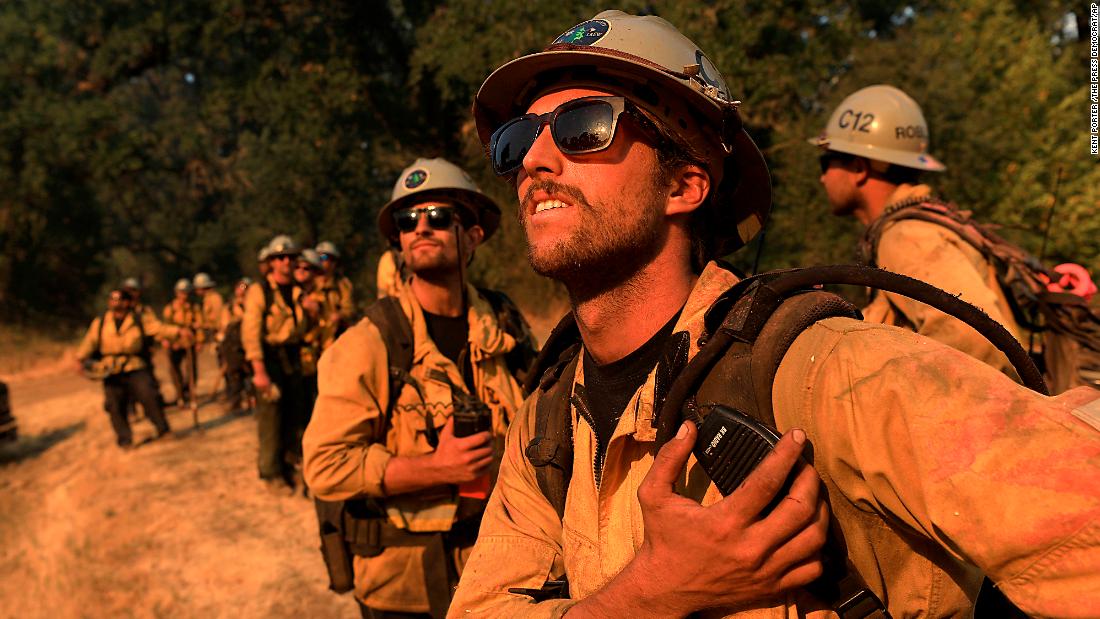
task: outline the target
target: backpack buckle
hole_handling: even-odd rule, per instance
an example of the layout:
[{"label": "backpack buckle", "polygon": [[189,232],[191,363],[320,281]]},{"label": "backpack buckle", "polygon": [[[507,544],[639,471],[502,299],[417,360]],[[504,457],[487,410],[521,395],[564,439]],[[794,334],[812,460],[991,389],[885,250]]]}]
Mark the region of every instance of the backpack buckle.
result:
[{"label": "backpack buckle", "polygon": [[836,605],[834,609],[841,619],[883,619],[891,617],[875,593],[866,587],[862,587],[845,600]]},{"label": "backpack buckle", "polygon": [[541,436],[536,436],[528,443],[524,453],[533,466],[540,467],[549,465],[556,462],[561,451],[560,445],[557,441]]}]

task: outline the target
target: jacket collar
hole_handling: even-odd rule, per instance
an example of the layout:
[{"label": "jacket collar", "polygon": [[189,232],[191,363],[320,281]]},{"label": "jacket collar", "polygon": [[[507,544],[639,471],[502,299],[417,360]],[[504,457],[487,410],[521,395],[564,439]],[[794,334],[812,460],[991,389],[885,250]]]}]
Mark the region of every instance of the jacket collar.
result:
[{"label": "jacket collar", "polygon": [[109,310],[103,315],[102,320],[105,321],[104,326],[105,330],[108,326],[111,331],[118,335],[124,332],[134,324],[135,314],[133,310],[128,311],[123,318],[117,329],[114,314]]},{"label": "jacket collar", "polygon": [[930,186],[926,184],[903,184],[899,185],[886,201],[885,211],[893,206],[911,200],[923,200],[932,196],[932,190]]},{"label": "jacket collar", "polygon": [[[612,439],[625,434],[632,434],[637,441],[655,441],[656,429],[652,423],[657,396],[658,375],[672,359],[669,348],[683,340],[685,332],[688,347],[687,358],[692,358],[699,350],[698,342],[704,328],[704,316],[717,297],[740,280],[736,275],[712,261],[707,264],[692,290],[676,323],[661,360],[626,406]],[[578,362],[574,382],[583,384],[583,364]],[[661,385],[666,390],[668,385]]]},{"label": "jacket collar", "polygon": [[[282,296],[279,292],[279,285],[272,275],[268,273],[266,280],[269,288],[275,293],[273,299],[275,304],[286,304]],[[301,294],[302,290],[300,286],[296,282],[292,281],[292,300],[297,301]]]},{"label": "jacket collar", "polygon": [[[491,306],[479,293],[474,286],[467,284],[467,297],[469,304],[467,315],[471,362],[476,363],[490,357],[502,355],[512,350],[516,344],[514,338],[501,329]],[[413,364],[420,363],[431,352],[439,352],[427,331],[423,310],[415,296],[410,284],[400,290],[398,298],[406,315],[410,321],[414,337],[414,349]]]}]

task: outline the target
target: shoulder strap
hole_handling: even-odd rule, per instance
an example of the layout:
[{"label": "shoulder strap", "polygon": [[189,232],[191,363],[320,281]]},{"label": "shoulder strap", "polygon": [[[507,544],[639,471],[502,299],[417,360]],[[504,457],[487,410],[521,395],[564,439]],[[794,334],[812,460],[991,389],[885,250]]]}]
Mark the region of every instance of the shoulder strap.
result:
[{"label": "shoulder strap", "polygon": [[[827,284],[867,286],[892,292],[920,301],[968,324],[1005,354],[1026,386],[1044,395],[1048,393],[1041,374],[1028,354],[1005,328],[979,309],[939,289],[918,280],[879,269],[849,265],[786,270],[763,274],[741,281],[720,296],[706,313],[702,347],[680,374],[670,389],[665,404],[654,416],[658,428],[657,441],[662,445],[672,436],[686,412],[692,414],[700,412],[696,405],[704,403],[693,397],[716,367],[725,377],[714,377],[732,397],[741,398],[745,413],[754,416],[764,414],[763,422],[773,423],[770,400],[771,386],[780,361],[797,335],[816,322],[830,316],[861,317],[856,309],[835,295],[814,290],[815,286]],[[740,369],[721,369],[721,365],[735,363],[736,357],[747,357],[744,362],[736,362]]]},{"label": "shoulder strap", "polygon": [[534,467],[536,480],[541,491],[561,518],[564,514],[565,501],[571,476],[574,450],[570,406],[572,379],[579,358],[580,336],[572,312],[561,319],[550,335],[531,368],[525,384],[526,391],[533,394],[536,389],[534,435],[525,448],[525,455]]},{"label": "shoulder strap", "polygon": [[886,226],[895,221],[913,219],[935,224],[950,230],[982,254],[995,267],[997,280],[1005,295],[1017,322],[1031,331],[1041,331],[1042,327],[1036,323],[1036,312],[1026,310],[1039,302],[1038,298],[1046,293],[1046,280],[1056,280],[1058,275],[1051,273],[1035,256],[996,233],[999,226],[979,222],[972,219],[970,211],[960,210],[953,204],[933,198],[907,200],[892,206],[866,230],[859,244],[860,261],[869,266],[877,266],[877,248]]},{"label": "shoulder strap", "polygon": [[365,316],[378,328],[386,348],[390,380],[390,395],[385,414],[387,424],[401,386],[410,381],[409,373],[411,369],[414,352],[414,336],[411,324],[401,307],[400,302],[396,297],[384,297],[367,307],[364,312]]},{"label": "shoulder strap", "polygon": [[274,292],[271,287],[270,282],[264,277],[255,283],[262,289],[264,300],[264,308],[260,318],[261,333],[260,338],[262,344],[266,338],[267,332],[267,319],[270,309],[274,302]]},{"label": "shoulder strap", "polygon": [[141,310],[134,309],[131,314],[138,329],[141,340],[141,347],[139,355],[140,356],[148,360],[149,356],[148,343],[143,323],[143,314]]},{"label": "shoulder strap", "polygon": [[99,323],[98,327],[96,348],[95,352],[96,356],[102,356],[102,338],[104,325],[107,316],[110,312],[104,314],[99,317]]},{"label": "shoulder strap", "polygon": [[883,233],[888,225],[901,220],[914,219],[939,225],[954,232],[984,254],[988,251],[988,243],[983,236],[984,230],[971,220],[969,211],[960,211],[955,205],[930,196],[902,201],[890,206],[865,231],[859,245],[860,262],[869,266],[877,266],[877,249]]},{"label": "shoulder strap", "polygon": [[516,347],[506,355],[506,362],[511,373],[522,384],[526,383],[538,355],[538,351],[532,340],[529,326],[514,302],[503,292],[485,288],[477,287],[478,292],[486,299],[491,306],[501,328],[516,340]]}]

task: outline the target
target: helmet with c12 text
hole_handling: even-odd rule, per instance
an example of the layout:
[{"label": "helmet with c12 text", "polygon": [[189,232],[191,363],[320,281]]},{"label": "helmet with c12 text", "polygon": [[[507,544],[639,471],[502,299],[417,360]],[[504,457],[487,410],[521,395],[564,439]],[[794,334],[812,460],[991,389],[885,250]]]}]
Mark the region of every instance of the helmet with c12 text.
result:
[{"label": "helmet with c12 text", "polygon": [[945,166],[928,152],[929,130],[920,106],[905,92],[892,86],[880,84],[863,88],[845,98],[832,114],[822,133],[808,142],[824,149],[924,171],[942,172]]}]

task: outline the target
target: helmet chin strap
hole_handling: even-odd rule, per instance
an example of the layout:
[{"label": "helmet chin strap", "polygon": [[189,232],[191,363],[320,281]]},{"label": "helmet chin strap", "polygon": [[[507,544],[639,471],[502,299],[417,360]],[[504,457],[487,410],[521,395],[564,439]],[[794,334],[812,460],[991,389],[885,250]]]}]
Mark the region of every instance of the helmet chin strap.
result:
[{"label": "helmet chin strap", "polygon": [[465,259],[463,249],[463,241],[458,218],[456,214],[455,220],[452,225],[452,230],[456,239],[456,244],[458,268],[460,283],[461,304],[463,316],[468,311],[468,304],[466,280],[466,270]]}]

